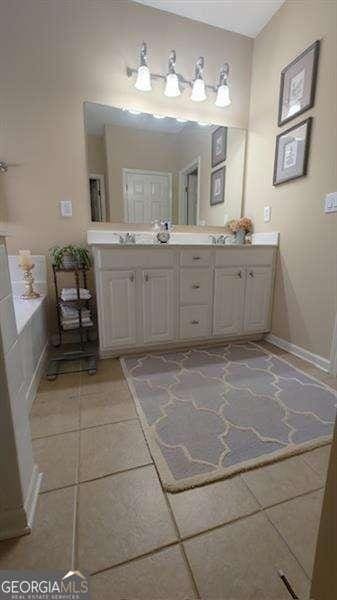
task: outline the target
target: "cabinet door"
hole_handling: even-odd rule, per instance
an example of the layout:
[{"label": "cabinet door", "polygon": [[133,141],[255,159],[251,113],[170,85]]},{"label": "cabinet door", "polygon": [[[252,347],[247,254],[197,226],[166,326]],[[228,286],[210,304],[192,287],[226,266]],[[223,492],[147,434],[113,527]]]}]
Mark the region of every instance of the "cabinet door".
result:
[{"label": "cabinet door", "polygon": [[215,269],[215,290],[214,301],[213,332],[214,335],[225,335],[238,334],[242,332],[244,299],[245,275],[245,267],[225,267],[227,268]]},{"label": "cabinet door", "polygon": [[173,270],[167,269],[155,270],[142,270],[143,286],[143,291],[142,295],[143,305],[143,338],[145,343],[150,342],[160,342],[174,339],[174,313],[175,301],[174,278]]},{"label": "cabinet door", "polygon": [[259,332],[268,330],[270,318],[270,306],[272,287],[272,267],[253,267],[247,267],[246,293],[244,323],[244,331],[248,333],[253,332]]},{"label": "cabinet door", "polygon": [[102,312],[100,320],[100,334],[104,347],[123,347],[130,346],[136,343],[136,314],[135,273],[132,269],[127,271],[102,271],[101,276]]}]

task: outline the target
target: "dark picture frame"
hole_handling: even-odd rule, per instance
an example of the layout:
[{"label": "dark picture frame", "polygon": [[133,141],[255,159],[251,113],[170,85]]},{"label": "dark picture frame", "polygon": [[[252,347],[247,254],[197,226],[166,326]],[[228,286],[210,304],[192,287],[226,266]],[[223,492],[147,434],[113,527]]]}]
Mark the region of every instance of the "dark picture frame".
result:
[{"label": "dark picture frame", "polygon": [[212,134],[211,152],[212,160],[212,167],[214,167],[226,160],[227,150],[227,127],[219,126]]},{"label": "dark picture frame", "polygon": [[308,118],[281,133],[276,137],[275,156],[274,162],[273,185],[275,186],[297,179],[306,175],[307,173],[311,135],[313,117]]},{"label": "dark picture frame", "polygon": [[317,40],[312,44],[291,62],[281,71],[278,117],[278,125],[281,126],[308,110],[314,105],[315,98],[320,47],[320,40]]},{"label": "dark picture frame", "polygon": [[213,206],[224,202],[225,191],[225,187],[226,167],[224,166],[217,169],[211,173],[211,182],[210,201],[210,205]]}]

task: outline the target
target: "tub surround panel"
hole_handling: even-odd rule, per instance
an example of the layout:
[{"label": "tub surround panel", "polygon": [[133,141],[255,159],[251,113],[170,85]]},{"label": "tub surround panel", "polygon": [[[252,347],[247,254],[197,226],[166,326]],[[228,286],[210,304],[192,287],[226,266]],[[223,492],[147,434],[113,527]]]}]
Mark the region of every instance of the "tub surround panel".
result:
[{"label": "tub surround panel", "polygon": [[30,430],[24,384],[24,370],[22,361],[20,340],[17,331],[5,242],[4,238],[0,238],[1,281],[0,320],[0,412],[1,416],[0,427],[1,455],[7,457],[0,465],[1,490],[0,495],[0,539],[10,538],[29,533],[33,518],[36,501],[41,479],[33,459]]}]

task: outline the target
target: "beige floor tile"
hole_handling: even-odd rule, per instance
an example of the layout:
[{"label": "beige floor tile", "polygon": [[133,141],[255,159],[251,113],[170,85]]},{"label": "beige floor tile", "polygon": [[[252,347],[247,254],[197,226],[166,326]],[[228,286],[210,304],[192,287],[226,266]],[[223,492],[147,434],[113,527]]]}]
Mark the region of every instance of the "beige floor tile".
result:
[{"label": "beige floor tile", "polygon": [[268,509],[267,513],[272,521],[302,565],[309,577],[311,577],[312,571],[322,504],[323,494],[322,490],[292,500],[275,507]]},{"label": "beige floor tile", "polygon": [[135,420],[105,425],[81,431],[80,456],[80,481],[83,481],[103,476],[127,469],[147,464],[151,462],[151,458],[139,422]]},{"label": "beige floor tile", "polygon": [[168,494],[169,501],[173,510],[178,527],[182,536],[188,536],[213,527],[217,525],[231,521],[241,516],[249,514],[259,509],[259,506],[240,477],[233,478],[175,494]]},{"label": "beige floor tile", "polygon": [[327,445],[305,453],[302,457],[306,463],[314,469],[316,473],[320,476],[322,485],[325,485],[327,475],[327,471],[329,462],[331,445]]},{"label": "beige floor tile", "polygon": [[33,449],[35,461],[43,475],[41,491],[45,491],[76,483],[78,456],[79,432],[72,432],[35,440],[33,442]]},{"label": "beige floor tile", "polygon": [[81,373],[81,395],[83,396],[91,394],[103,393],[107,393],[118,390],[119,386],[126,386],[125,380],[119,361],[116,359],[107,359],[105,360],[98,361],[97,366],[98,366],[96,375],[89,375],[86,373]]},{"label": "beige floor tile", "polygon": [[167,505],[154,468],[148,466],[80,485],[79,502],[78,545],[79,568],[85,569],[91,572],[105,568],[151,551],[176,540],[176,534]]},{"label": "beige floor tile", "polygon": [[79,417],[80,411],[79,396],[73,397],[63,397],[54,395],[52,396],[38,396],[34,403],[30,415],[30,419],[32,438],[42,437],[47,435],[56,434],[79,429]]},{"label": "beige floor tile", "polygon": [[194,593],[190,576],[188,572],[179,546],[174,546],[146,557],[91,577],[90,583],[92,600],[123,600],[128,599],[147,600],[151,599],[180,600],[192,599],[196,597]]},{"label": "beige floor tile", "polygon": [[81,379],[81,373],[77,373],[67,374],[60,374],[54,381],[50,381],[45,378],[41,380],[38,390],[37,398],[41,398],[52,397],[56,398],[74,397],[79,395]]},{"label": "beige floor tile", "polygon": [[92,394],[81,397],[80,403],[81,413],[81,428],[99,425],[138,417],[137,416],[134,403],[126,383],[122,382],[116,386],[112,386],[111,390],[102,393]]},{"label": "beige floor tile", "polygon": [[14,540],[8,540],[0,542],[0,569],[61,569],[68,570],[71,564],[74,507],[74,498],[75,488],[68,488],[47,493],[39,496],[32,533]]},{"label": "beige floor tile", "polygon": [[314,473],[302,459],[301,457],[297,456],[263,467],[258,468],[243,474],[244,479],[251,490],[263,507],[269,506],[289,499],[306,492],[316,489],[321,486],[321,481],[318,475]]},{"label": "beige floor tile", "polygon": [[260,513],[189,540],[184,543],[190,565],[201,597],[208,600],[212,599],[247,600],[245,599],[289,600],[289,595],[278,575],[277,569],[282,569],[287,576],[298,596],[303,600],[309,596],[309,582],[301,568],[291,554],[283,541],[268,521],[264,515]]}]

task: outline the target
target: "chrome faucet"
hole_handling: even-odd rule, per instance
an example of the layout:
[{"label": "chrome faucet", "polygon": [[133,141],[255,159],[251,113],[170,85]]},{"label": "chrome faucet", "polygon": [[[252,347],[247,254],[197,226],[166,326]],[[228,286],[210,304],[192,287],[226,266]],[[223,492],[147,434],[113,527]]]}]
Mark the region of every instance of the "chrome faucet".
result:
[{"label": "chrome faucet", "polygon": [[123,245],[126,244],[135,244],[136,242],[135,234],[130,234],[132,233],[127,232],[124,237],[121,235],[119,235],[119,243]]}]

